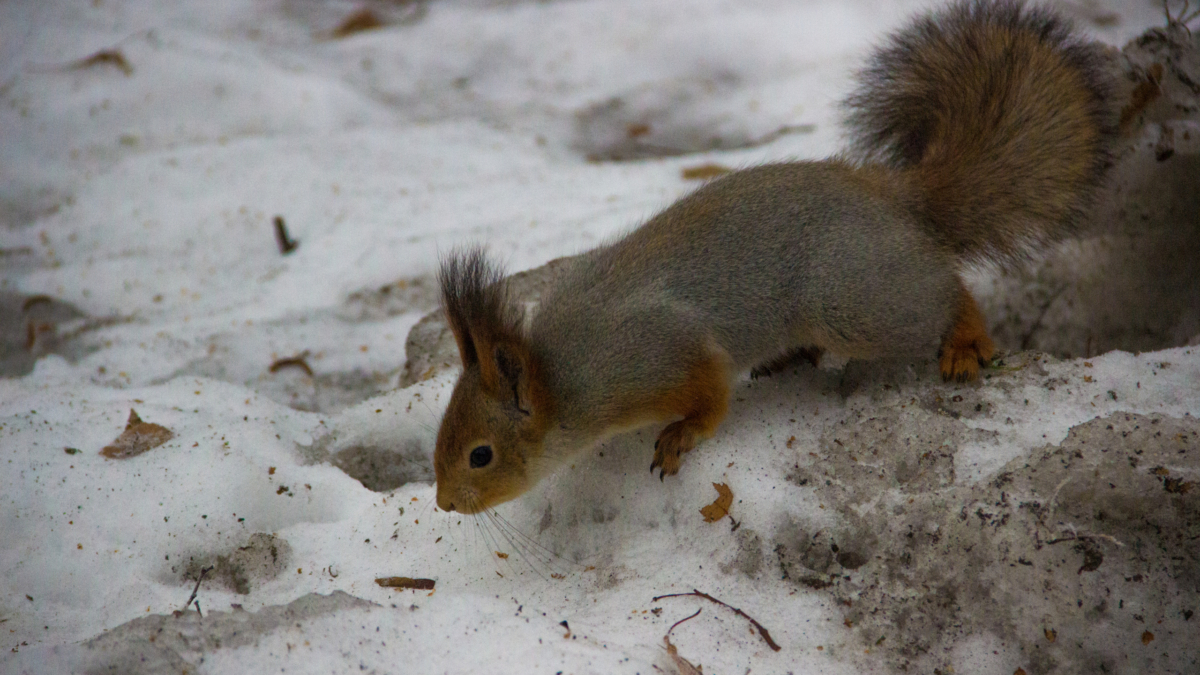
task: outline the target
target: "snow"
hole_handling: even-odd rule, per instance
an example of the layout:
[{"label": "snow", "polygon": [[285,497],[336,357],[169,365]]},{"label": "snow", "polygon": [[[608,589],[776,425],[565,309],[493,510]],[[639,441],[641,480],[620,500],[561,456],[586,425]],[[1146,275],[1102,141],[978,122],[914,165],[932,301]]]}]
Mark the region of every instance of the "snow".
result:
[{"label": "snow", "polygon": [[[86,641],[138,618],[190,622],[199,637],[178,651],[196,672],[334,671],[646,673],[672,669],[661,640],[674,621],[704,610],[671,634],[681,654],[712,672],[848,673],[884,667],[851,630],[832,597],[780,578],[769,542],[795,523],[836,528],[847,519],[788,473],[813,457],[828,431],[864,409],[902,410],[911,397],[973,390],[937,384],[926,365],[892,364],[896,389],[873,381],[843,396],[834,369],[739,383],[735,406],[715,438],[687,457],[680,475],[660,483],[648,471],[651,431],[616,438],[488,519],[437,512],[428,477],[377,493],[339,466],[351,450],[391,450],[424,472],[454,372],[396,391],[408,331],[434,304],[431,276],[440,254],[459,244],[483,241],[515,272],[585,249],[626,229],[694,187],[679,171],[710,161],[734,167],[781,159],[824,157],[839,148],[836,105],[869,46],[927,3],[624,0],[544,3],[440,2],[404,9],[397,24],[335,40],[328,33],[359,4],[346,2],[98,0],[92,3],[0,2],[0,292],[52,296],[86,315],[57,327],[69,348],[40,357],[32,371],[0,379],[0,626],[3,672],[78,671],[97,657]],[[979,435],[954,446],[958,485],[975,485],[1042,446],[1060,444],[1074,425],[1119,411],[1184,418],[1200,416],[1200,352],[1182,348],[1139,355],[1114,352],[1084,361],[1033,360],[1020,366],[1039,375],[974,390],[991,413],[962,421]],[[376,604],[339,604],[261,629],[253,641],[207,644],[195,613],[172,619],[194,588],[187,567],[230,556],[256,533],[274,534],[284,563],[249,577],[249,594],[209,577],[197,595],[210,626],[335,590]],[[991,633],[959,639],[948,657],[958,672],[1013,673],[1023,653]],[[171,441],[131,460],[108,460],[98,453],[120,433],[131,410],[175,433]],[[677,157],[602,162],[609,152],[626,152],[628,120],[649,119],[654,145],[690,151]],[[1160,19],[1147,3],[1119,9],[1124,20],[1091,33],[1117,45]],[[784,649],[776,653],[732,611],[691,598],[650,600],[697,587],[757,618]],[[697,510],[714,499],[713,482],[730,484],[739,526],[703,523]],[[395,591],[374,584],[384,576],[433,577],[436,591]],[[71,66],[102,49],[118,49],[133,72],[108,64]],[[305,353],[314,375],[267,370],[274,360]],[[300,247],[282,257],[271,226],[278,214]],[[379,288],[411,289],[402,301],[379,300]],[[813,127],[753,145],[781,127]],[[696,152],[712,136],[726,149]]]}]

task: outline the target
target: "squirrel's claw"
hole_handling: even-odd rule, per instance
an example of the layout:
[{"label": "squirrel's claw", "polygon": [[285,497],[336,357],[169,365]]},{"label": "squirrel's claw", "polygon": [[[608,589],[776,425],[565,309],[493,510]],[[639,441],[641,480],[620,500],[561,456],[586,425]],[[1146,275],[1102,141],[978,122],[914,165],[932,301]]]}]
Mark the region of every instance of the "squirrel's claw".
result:
[{"label": "squirrel's claw", "polygon": [[666,470],[664,467],[664,458],[663,453],[659,450],[661,438],[655,441],[654,448],[656,452],[650,467],[650,471],[652,475],[656,468],[660,470],[660,482],[665,481]]}]

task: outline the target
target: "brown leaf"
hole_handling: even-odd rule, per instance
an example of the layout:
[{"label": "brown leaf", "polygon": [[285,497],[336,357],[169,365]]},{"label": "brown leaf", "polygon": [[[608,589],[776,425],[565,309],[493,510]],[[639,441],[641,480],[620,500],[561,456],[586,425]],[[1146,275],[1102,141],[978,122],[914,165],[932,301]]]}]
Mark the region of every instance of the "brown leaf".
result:
[{"label": "brown leaf", "polygon": [[1056,641],[1057,634],[1055,629],[1047,628],[1044,631],[1045,636],[1048,641],[1052,643]]},{"label": "brown leaf", "polygon": [[684,168],[681,172],[681,177],[686,180],[708,180],[732,172],[732,169],[715,163],[706,164]]},{"label": "brown leaf", "polygon": [[112,443],[101,450],[100,454],[110,459],[126,459],[139,455],[160,445],[173,438],[173,433],[168,429],[158,424],[143,422],[137,414],[132,408],[124,431]]},{"label": "brown leaf", "polygon": [[432,579],[420,578],[398,577],[382,577],[375,580],[379,586],[384,587],[402,589],[429,590],[433,590],[437,581]]},{"label": "brown leaf", "polygon": [[626,132],[629,138],[637,138],[649,134],[652,128],[648,124],[640,123],[632,123],[627,126]]},{"label": "brown leaf", "polygon": [[495,553],[498,558],[503,559],[507,559],[509,556],[509,554],[503,552],[497,551]]},{"label": "brown leaf", "polygon": [[1155,639],[1155,637],[1153,633],[1149,631],[1144,631],[1141,637],[1143,645],[1147,645]]},{"label": "brown leaf", "polygon": [[98,51],[89,56],[71,63],[69,68],[75,70],[80,70],[97,66],[108,65],[115,67],[123,72],[124,75],[131,76],[133,72],[133,68],[120,50],[115,49]]},{"label": "brown leaf", "polygon": [[1184,494],[1188,493],[1196,484],[1194,481],[1185,481],[1181,478],[1167,478],[1163,481],[1165,491],[1169,493]]},{"label": "brown leaf", "polygon": [[713,487],[718,491],[718,498],[711,504],[700,509],[701,513],[704,517],[705,522],[715,522],[728,515],[733,499],[733,494],[727,484],[723,484],[713,483]]},{"label": "brown leaf", "polygon": [[376,13],[369,8],[364,7],[346,17],[338,26],[331,31],[330,36],[334,38],[344,38],[356,33],[384,27],[385,23]]}]

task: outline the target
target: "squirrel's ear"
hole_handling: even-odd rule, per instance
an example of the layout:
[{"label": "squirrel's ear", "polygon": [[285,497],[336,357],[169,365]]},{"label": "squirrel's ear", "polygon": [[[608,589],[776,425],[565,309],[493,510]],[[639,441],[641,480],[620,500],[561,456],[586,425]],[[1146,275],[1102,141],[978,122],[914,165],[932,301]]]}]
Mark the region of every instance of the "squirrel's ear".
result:
[{"label": "squirrel's ear", "polygon": [[487,358],[483,358],[480,363],[480,374],[484,387],[501,397],[511,396],[511,400],[517,411],[526,416],[532,415],[538,399],[534,392],[538,384],[533,380],[537,375],[527,345],[520,340],[511,338],[498,341],[492,345]]},{"label": "squirrel's ear", "polygon": [[508,304],[502,279],[503,275],[499,268],[488,261],[482,249],[473,248],[453,252],[443,260],[438,275],[445,317],[455,337],[464,367],[469,367],[477,362],[491,335],[503,332],[513,320],[508,317],[513,313]]}]

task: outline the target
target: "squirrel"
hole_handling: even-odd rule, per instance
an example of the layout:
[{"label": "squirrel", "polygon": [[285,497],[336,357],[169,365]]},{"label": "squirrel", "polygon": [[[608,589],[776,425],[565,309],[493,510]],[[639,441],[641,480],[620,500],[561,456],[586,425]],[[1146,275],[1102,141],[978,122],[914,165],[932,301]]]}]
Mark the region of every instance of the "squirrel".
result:
[{"label": "squirrel", "polygon": [[734,376],[756,366],[769,369],[798,354],[813,359],[825,352],[863,359],[940,353],[939,369],[945,380],[972,380],[995,353],[983,316],[959,275],[970,264],[1010,265],[1074,231],[1111,163],[1108,148],[1116,132],[1106,101],[1111,84],[1105,77],[1101,48],[1076,37],[1067,21],[1046,9],[1026,7],[1016,0],[963,0],[915,19],[872,56],[846,106],[853,153],[827,159],[761,165],[721,176],[674,203],[622,238],[578,256],[546,292],[530,319],[508,294],[501,270],[478,248],[455,251],[442,261],[439,277],[444,312],[464,365],[441,423],[434,458],[439,509],[473,514],[520,496],[567,459],[620,432],[662,423],[651,466],[661,478],[678,473],[683,455],[714,433],[727,411]]}]

